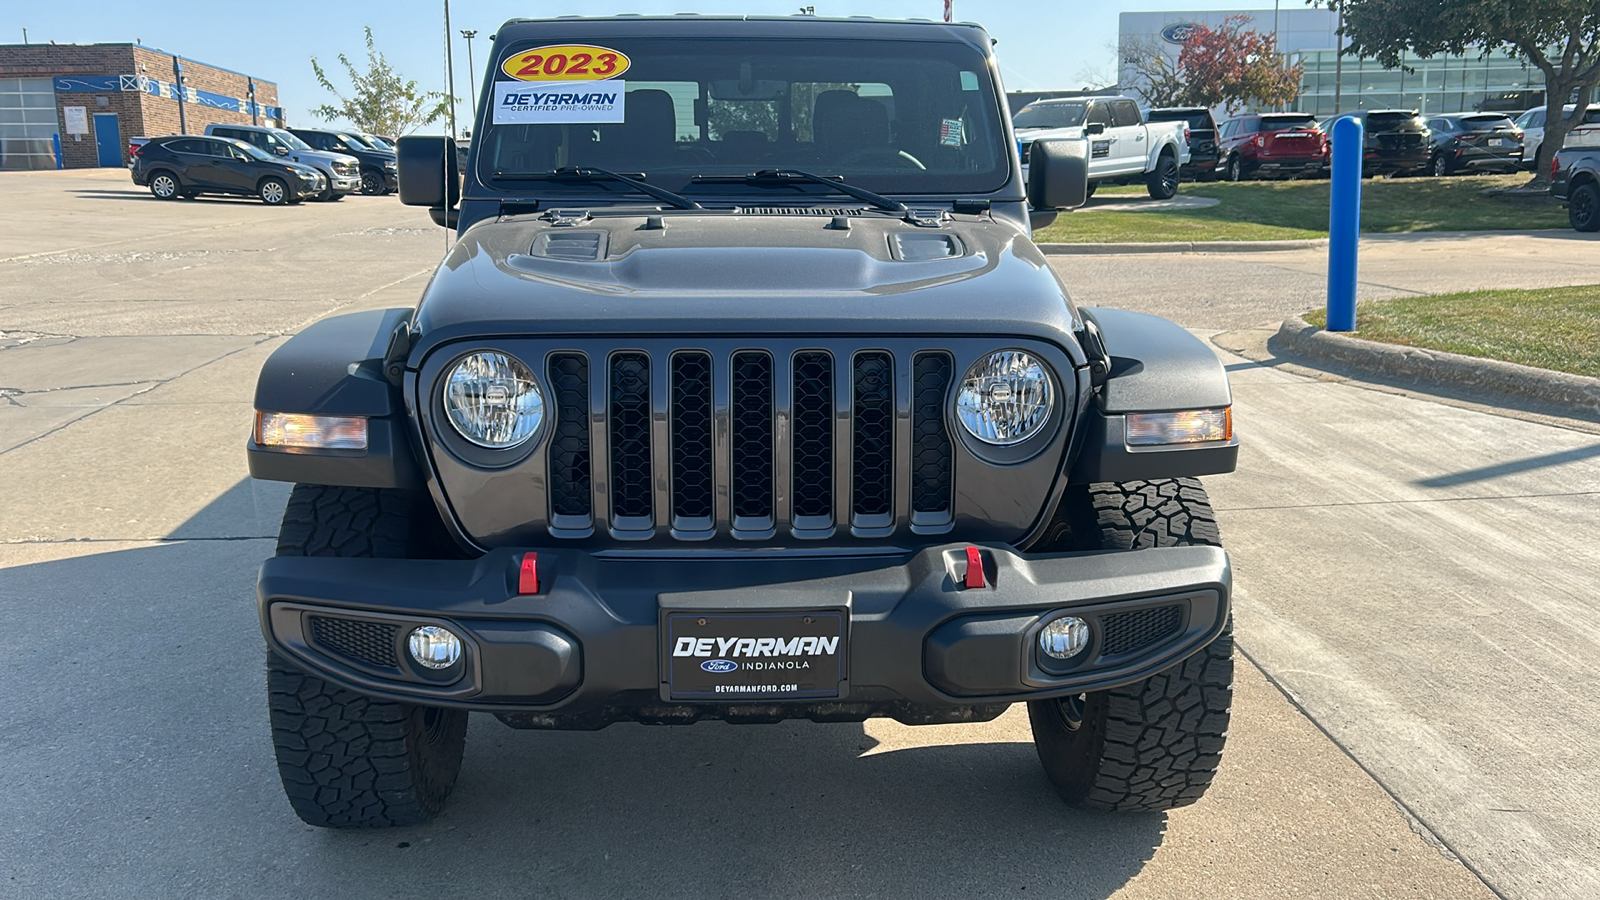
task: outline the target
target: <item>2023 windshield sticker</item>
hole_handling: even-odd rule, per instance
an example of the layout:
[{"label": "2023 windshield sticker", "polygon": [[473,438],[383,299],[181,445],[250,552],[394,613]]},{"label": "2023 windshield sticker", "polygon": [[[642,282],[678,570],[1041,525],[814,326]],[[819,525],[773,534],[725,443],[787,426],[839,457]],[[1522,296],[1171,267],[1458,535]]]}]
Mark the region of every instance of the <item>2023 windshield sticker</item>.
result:
[{"label": "2023 windshield sticker", "polygon": [[495,86],[493,123],[497,125],[508,124],[618,124],[624,122],[626,82],[621,80],[560,83],[497,82]]}]

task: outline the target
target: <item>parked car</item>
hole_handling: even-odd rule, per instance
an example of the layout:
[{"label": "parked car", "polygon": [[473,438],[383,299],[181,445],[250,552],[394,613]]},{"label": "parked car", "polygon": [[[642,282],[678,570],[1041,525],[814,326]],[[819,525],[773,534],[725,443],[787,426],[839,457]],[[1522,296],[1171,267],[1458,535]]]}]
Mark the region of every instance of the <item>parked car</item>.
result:
[{"label": "parked car", "polygon": [[245,141],[270,154],[316,168],[325,176],[326,184],[323,192],[317,199],[323,201],[339,200],[360,188],[360,161],[346,154],[315,150],[286,129],[251,125],[226,125],[213,123],[206,127],[205,134]]},{"label": "parked car", "polygon": [[[1068,804],[1141,816],[1199,801],[1222,760],[1232,696],[1231,569],[1200,477],[1234,470],[1238,453],[1227,370],[1204,340],[1158,316],[1079,305],[1027,235],[1039,215],[1082,205],[1089,175],[1081,138],[1034,142],[1026,192],[1013,151],[990,35],[974,24],[806,18],[617,17],[507,21],[486,64],[493,74],[559,69],[547,47],[585,43],[590,71],[630,64],[651,81],[553,92],[555,105],[610,107],[616,115],[548,115],[539,84],[495,82],[512,103],[482,102],[464,177],[450,176],[451,138],[409,135],[400,142],[400,198],[460,238],[414,304],[327,317],[289,337],[262,366],[247,454],[253,477],[294,483],[275,550],[256,583],[276,769],[296,814],[320,828],[416,825],[440,811],[462,767],[469,713],[519,728],[595,730],[610,724],[894,719],[921,724],[988,721],[1025,700],[1045,779]],[[759,131],[679,129],[716,97],[761,96],[778,143]],[[998,784],[1019,782],[1012,757],[984,748],[974,766]],[[1059,815],[1035,805],[1018,829],[1050,828]],[[474,774],[488,784],[504,760],[490,755]],[[921,797],[906,791],[900,818],[915,819]],[[522,103],[535,111],[522,119],[496,108]],[[757,59],[759,79],[730,78]],[[739,760],[736,739],[711,755]]]},{"label": "parked car", "polygon": [[1100,96],[1095,97],[1039,100],[1024,106],[1012,119],[1026,178],[1032,142],[1039,140],[1080,139],[1089,141],[1090,193],[1100,183],[1126,183],[1143,180],[1152,199],[1168,199],[1177,193],[1181,169],[1190,159],[1190,150],[1183,136],[1186,123],[1170,122],[1145,123],[1134,100],[1122,97]]},{"label": "parked car", "polygon": [[1239,181],[1255,177],[1275,177],[1316,176],[1327,163],[1328,138],[1312,114],[1307,113],[1286,112],[1242,115],[1226,120],[1219,129],[1219,170],[1228,181]]},{"label": "parked car", "polygon": [[1190,152],[1190,162],[1180,167],[1181,176],[1203,181],[1215,180],[1219,164],[1218,139],[1218,125],[1210,109],[1202,107],[1151,108],[1145,116],[1148,122],[1182,121],[1187,125],[1186,138]]},{"label": "parked car", "polygon": [[360,161],[360,189],[363,194],[380,195],[392,192],[397,186],[397,174],[396,154],[391,150],[376,149],[350,133],[329,129],[291,128],[291,132],[316,150],[347,154]]},{"label": "parked car", "polygon": [[[1540,106],[1527,111],[1517,118],[1515,124],[1523,133],[1523,165],[1530,169],[1537,164],[1538,153],[1543,141],[1548,107]],[[1592,105],[1586,109],[1582,124],[1600,124],[1600,105]],[[1571,114],[1576,104],[1568,104],[1563,107],[1563,114]]]},{"label": "parked car", "polygon": [[1439,116],[1428,119],[1427,124],[1430,133],[1431,171],[1436,176],[1445,176],[1461,171],[1484,171],[1517,172],[1523,165],[1523,134],[1506,115],[1492,112]]},{"label": "parked car", "polygon": [[[1551,194],[1566,203],[1571,227],[1580,232],[1600,232],[1600,124],[1579,126],[1570,132],[1564,145],[1553,157],[1551,168]],[[1586,118],[1597,111],[1594,107],[1586,111]]]},{"label": "parked car", "polygon": [[136,150],[131,174],[135,184],[148,187],[156,198],[164,200],[195,197],[204,194],[255,195],[268,205],[295,203],[320,194],[326,187],[325,177],[315,168],[279,158],[243,141],[190,135],[174,135],[148,140]]},{"label": "parked car", "polygon": [[1358,110],[1337,114],[1333,119],[1349,117],[1361,120],[1364,126],[1364,147],[1363,176],[1421,173],[1428,170],[1432,161],[1428,128],[1415,110],[1382,109],[1378,110]]}]

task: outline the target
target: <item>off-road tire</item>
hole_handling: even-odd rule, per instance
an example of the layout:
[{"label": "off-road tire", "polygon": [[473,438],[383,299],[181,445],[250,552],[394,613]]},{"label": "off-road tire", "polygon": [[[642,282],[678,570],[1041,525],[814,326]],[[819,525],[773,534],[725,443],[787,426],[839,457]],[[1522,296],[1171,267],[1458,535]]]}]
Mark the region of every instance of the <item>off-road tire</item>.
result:
[{"label": "off-road tire", "polygon": [[1159,156],[1155,167],[1146,177],[1147,194],[1153,199],[1162,200],[1172,199],[1178,193],[1180,178],[1180,169],[1176,157],[1171,153],[1164,151]]},{"label": "off-road tire", "polygon": [[1591,180],[1575,187],[1570,191],[1568,201],[1569,223],[1574,230],[1581,232],[1591,232],[1600,231],[1600,185]]},{"label": "off-road tire", "polygon": [[[275,751],[283,787],[296,814],[308,824],[323,827],[377,827],[411,825],[427,821],[441,809],[460,771],[468,719],[467,712],[375,699],[339,687],[305,671],[271,649],[267,654],[269,710]],[[276,555],[389,558],[427,555],[438,546],[426,498],[403,491],[301,484],[294,487],[280,531]]]},{"label": "off-road tire", "polygon": [[[1191,804],[1205,794],[1220,763],[1230,719],[1233,671],[1231,622],[1221,635],[1199,652],[1145,680],[1109,690],[1027,704],[1036,748],[1047,776],[1063,799],[1074,806],[1105,811],[1161,811]],[[1220,535],[1206,493],[1197,478],[1110,483],[1074,488],[1064,500],[1073,545],[1079,549],[1127,550],[1190,545],[1220,546]]]}]

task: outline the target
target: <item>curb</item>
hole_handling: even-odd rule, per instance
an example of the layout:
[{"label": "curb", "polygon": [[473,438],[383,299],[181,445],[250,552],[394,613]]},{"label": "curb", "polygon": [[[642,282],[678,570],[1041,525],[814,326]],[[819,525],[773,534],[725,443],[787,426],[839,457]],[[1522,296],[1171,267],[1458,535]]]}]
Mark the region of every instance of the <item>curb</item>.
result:
[{"label": "curb", "polygon": [[1516,401],[1530,401],[1583,418],[1600,421],[1600,379],[1434,350],[1374,342],[1325,331],[1297,317],[1285,320],[1268,342],[1269,350],[1340,363],[1371,374],[1406,380],[1443,391],[1474,390]]},{"label": "curb", "polygon": [[1045,255],[1088,255],[1174,253],[1241,253],[1323,249],[1328,246],[1328,238],[1313,239],[1246,241],[1201,241],[1094,243],[1040,243],[1039,248]]}]

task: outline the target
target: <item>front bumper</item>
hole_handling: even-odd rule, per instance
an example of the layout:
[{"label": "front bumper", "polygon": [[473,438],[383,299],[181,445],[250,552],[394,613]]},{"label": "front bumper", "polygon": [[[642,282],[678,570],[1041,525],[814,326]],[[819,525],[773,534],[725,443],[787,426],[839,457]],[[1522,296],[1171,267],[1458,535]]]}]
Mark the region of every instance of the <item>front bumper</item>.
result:
[{"label": "front bumper", "polygon": [[330,174],[325,172],[324,176],[328,178],[334,192],[344,194],[351,193],[359,190],[361,182],[359,173],[351,175]]},{"label": "front bumper", "polygon": [[[691,721],[705,714],[730,719],[803,717],[854,720],[886,714],[907,721],[948,721],[937,710],[997,710],[1010,703],[1109,688],[1148,677],[1204,647],[1226,627],[1232,582],[1227,554],[1217,547],[1181,547],[1122,552],[1022,555],[1005,548],[981,548],[985,586],[966,588],[966,545],[948,545],[895,556],[644,558],[544,549],[537,550],[539,593],[518,593],[522,551],[499,550],[473,561],[438,561],[276,557],[263,564],[258,585],[259,618],[269,646],[310,672],[362,695],[490,712],[531,727],[594,728],[616,721]],[[846,617],[839,696],[823,702],[788,700],[689,702],[671,697],[664,624],[669,613],[775,613],[842,609]],[[440,624],[463,637],[463,660],[442,677],[409,662],[404,643],[412,628]],[[1092,635],[1087,649],[1065,664],[1043,659],[1035,649],[1041,624],[1065,612],[1088,621]]]}]

